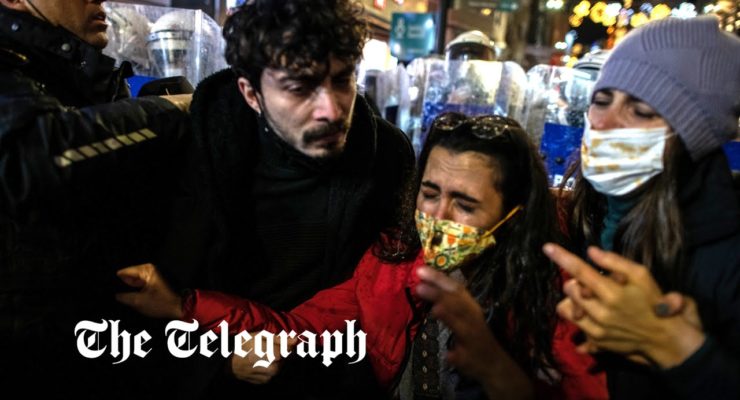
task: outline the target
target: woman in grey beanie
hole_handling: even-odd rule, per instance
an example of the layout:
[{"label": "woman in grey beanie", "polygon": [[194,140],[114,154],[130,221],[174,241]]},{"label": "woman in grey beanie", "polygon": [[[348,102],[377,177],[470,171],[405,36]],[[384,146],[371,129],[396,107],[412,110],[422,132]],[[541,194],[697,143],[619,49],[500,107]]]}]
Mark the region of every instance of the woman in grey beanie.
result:
[{"label": "woman in grey beanie", "polygon": [[582,143],[580,165],[575,169],[576,185],[569,204],[571,236],[595,267],[558,246],[547,244],[543,251],[573,277],[563,288],[567,296],[558,306],[559,315],[576,323],[586,336],[579,350],[599,354],[600,364],[606,369],[610,397],[617,399],[693,398],[740,399],[740,209],[722,144],[737,137],[740,112],[740,38],[719,30],[715,17],[701,17],[687,20],[668,19],[650,23],[626,36],[610,55],[595,86]]}]

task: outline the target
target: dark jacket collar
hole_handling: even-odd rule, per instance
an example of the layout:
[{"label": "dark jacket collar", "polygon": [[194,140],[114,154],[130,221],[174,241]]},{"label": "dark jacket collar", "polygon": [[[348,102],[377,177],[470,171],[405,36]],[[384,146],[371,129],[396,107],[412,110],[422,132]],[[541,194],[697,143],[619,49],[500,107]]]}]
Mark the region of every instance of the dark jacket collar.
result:
[{"label": "dark jacket collar", "polygon": [[[194,133],[202,149],[209,157],[215,168],[213,172],[221,176],[217,180],[226,179],[225,184],[236,182],[231,179],[241,179],[246,176],[256,160],[255,153],[258,149],[258,116],[246,103],[238,89],[235,75],[229,68],[207,78],[199,84],[194,94],[193,101],[190,109],[193,121]],[[376,122],[365,100],[359,95],[356,102],[351,129],[349,133],[345,150],[339,163],[339,168],[356,173],[368,172],[373,168],[376,156],[377,139],[376,134]]]},{"label": "dark jacket collar", "polygon": [[18,44],[28,51],[43,52],[63,59],[76,66],[90,78],[94,78],[99,66],[109,70],[113,69],[114,59],[103,55],[102,51],[81,40],[72,33],[61,27],[56,27],[26,13],[10,10],[4,7],[0,7],[0,36],[14,44]]},{"label": "dark jacket collar", "polygon": [[37,71],[43,71],[42,75],[48,79],[48,84],[60,79],[68,87],[73,88],[89,98],[90,102],[110,101],[121,92],[125,97],[125,88],[120,86],[118,82],[111,86],[111,79],[121,79],[130,75],[130,68],[119,71],[114,70],[115,62],[112,58],[105,56],[102,51],[86,43],[64,28],[54,26],[29,14],[8,9],[0,5],[0,48],[6,56],[15,56],[19,67],[28,64],[27,69],[34,75],[38,75]]},{"label": "dark jacket collar", "polygon": [[694,164],[685,180],[679,183],[679,196],[684,218],[684,225],[689,246],[694,247],[713,242],[740,232],[740,206],[733,188],[731,172],[725,155],[721,150],[717,150]]}]

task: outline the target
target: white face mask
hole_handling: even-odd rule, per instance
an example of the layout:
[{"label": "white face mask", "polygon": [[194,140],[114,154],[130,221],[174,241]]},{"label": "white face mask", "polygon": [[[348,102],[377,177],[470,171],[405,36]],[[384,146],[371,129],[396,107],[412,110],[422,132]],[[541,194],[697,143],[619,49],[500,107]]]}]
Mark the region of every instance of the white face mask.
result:
[{"label": "white face mask", "polygon": [[622,196],[631,193],[645,183],[651,178],[663,171],[663,155],[668,131],[668,127],[650,128],[638,128],[603,130],[593,130],[587,117],[581,147],[581,168],[583,176],[591,183],[596,191],[605,195],[616,196]]}]

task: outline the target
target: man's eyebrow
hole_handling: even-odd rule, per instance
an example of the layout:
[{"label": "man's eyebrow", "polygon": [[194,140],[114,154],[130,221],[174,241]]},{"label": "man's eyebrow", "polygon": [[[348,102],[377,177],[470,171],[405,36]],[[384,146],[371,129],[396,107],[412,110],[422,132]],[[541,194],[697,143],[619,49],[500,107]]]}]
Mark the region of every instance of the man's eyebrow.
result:
[{"label": "man's eyebrow", "polygon": [[[275,78],[278,83],[283,84],[294,82],[301,82],[314,83],[322,81],[327,75],[326,73],[309,73],[311,72],[296,73],[292,74],[284,70],[285,74],[284,76]],[[356,68],[355,66],[350,64],[346,66],[342,69],[331,75],[332,78],[348,76],[354,73]]]},{"label": "man's eyebrow", "polygon": [[278,83],[284,84],[291,82],[314,82],[319,81],[322,79],[316,75],[310,74],[296,74],[292,75],[288,74],[282,77],[277,78]]}]

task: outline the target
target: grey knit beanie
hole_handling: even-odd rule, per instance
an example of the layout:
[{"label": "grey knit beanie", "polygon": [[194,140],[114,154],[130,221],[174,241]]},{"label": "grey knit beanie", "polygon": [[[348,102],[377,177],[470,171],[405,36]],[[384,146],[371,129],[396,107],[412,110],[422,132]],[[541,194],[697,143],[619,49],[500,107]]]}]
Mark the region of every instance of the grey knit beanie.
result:
[{"label": "grey knit beanie", "polygon": [[656,110],[682,139],[693,159],[697,160],[738,136],[738,119],[740,115],[740,39],[719,29],[717,19],[711,15],[688,19],[669,18],[649,23],[631,32],[615,47],[603,67],[599,78],[594,87],[594,92],[603,89],[618,89],[644,101]]}]

